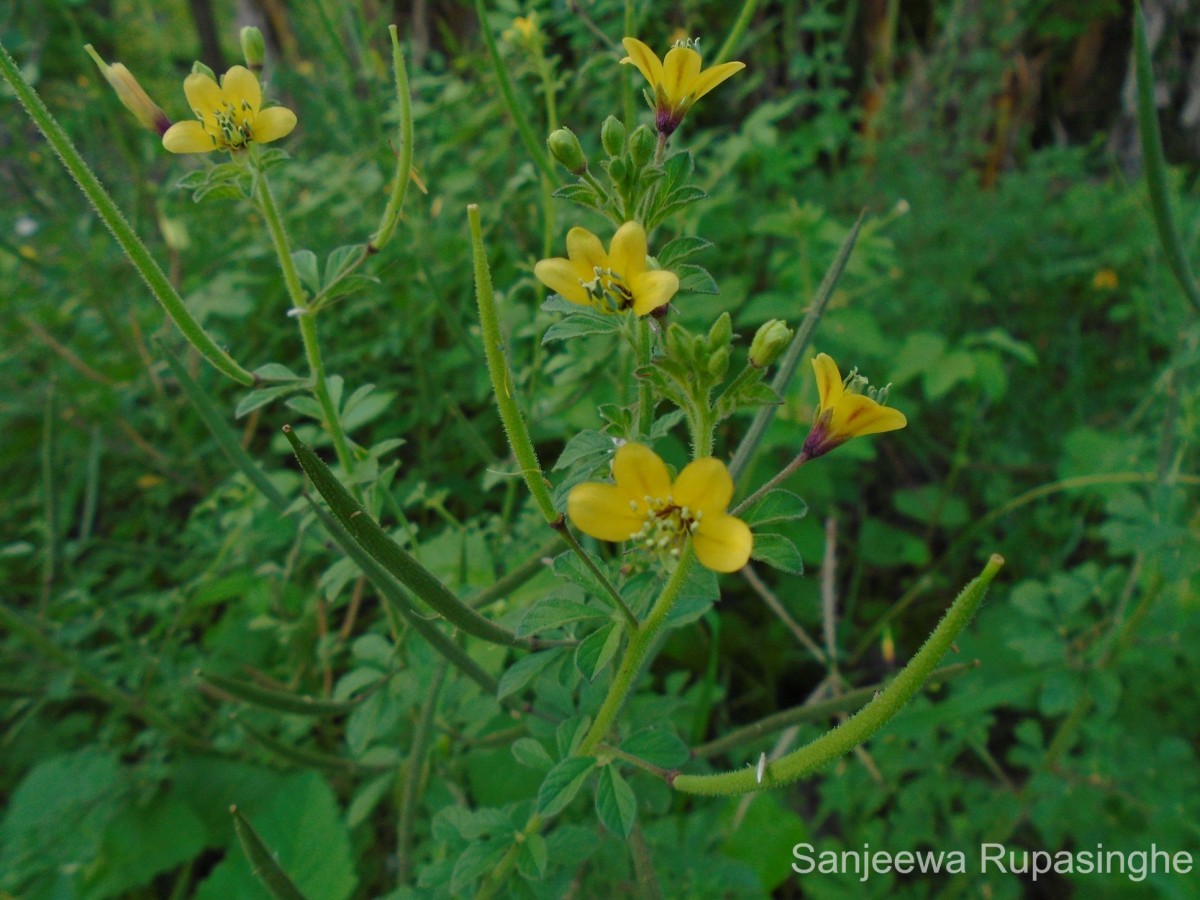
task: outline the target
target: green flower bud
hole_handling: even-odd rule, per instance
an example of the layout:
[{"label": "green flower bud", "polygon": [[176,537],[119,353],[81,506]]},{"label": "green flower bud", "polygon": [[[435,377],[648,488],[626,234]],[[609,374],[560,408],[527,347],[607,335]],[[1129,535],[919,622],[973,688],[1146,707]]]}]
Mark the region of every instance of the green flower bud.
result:
[{"label": "green flower bud", "polygon": [[653,158],[657,142],[655,134],[647,125],[641,125],[630,135],[630,152],[634,165],[640,168],[645,167]]},{"label": "green flower bud", "polygon": [[244,26],[239,33],[239,39],[242,53],[248,67],[256,71],[262,68],[265,56],[265,42],[261,31],[253,26]]},{"label": "green flower bud", "polygon": [[708,334],[708,342],[711,349],[716,350],[728,346],[732,339],[732,325],[731,318],[728,312],[724,312],[713,324]]},{"label": "green flower bud", "polygon": [[692,352],[691,336],[685,328],[677,323],[673,323],[667,328],[666,339],[668,356],[688,366],[692,365],[694,358]]},{"label": "green flower bud", "polygon": [[771,364],[790,343],[794,333],[783,320],[773,319],[763,324],[756,333],[752,341],[749,356],[750,364],[756,368],[762,368]]},{"label": "green flower bud", "polygon": [[601,136],[602,145],[606,153],[611,157],[619,156],[624,150],[626,135],[626,130],[624,124],[614,116],[609,115],[602,125]]},{"label": "green flower bud", "polygon": [[610,160],[608,164],[608,171],[611,179],[615,185],[621,185],[626,181],[629,171],[629,167],[625,158],[618,157]]},{"label": "green flower bud", "polygon": [[730,355],[730,351],[728,346],[722,346],[711,353],[707,362],[707,369],[710,374],[718,378],[722,378],[728,370]]},{"label": "green flower bud", "polygon": [[576,135],[569,128],[559,128],[550,134],[547,140],[548,148],[555,159],[575,176],[581,175],[587,168],[587,163],[580,143]]}]

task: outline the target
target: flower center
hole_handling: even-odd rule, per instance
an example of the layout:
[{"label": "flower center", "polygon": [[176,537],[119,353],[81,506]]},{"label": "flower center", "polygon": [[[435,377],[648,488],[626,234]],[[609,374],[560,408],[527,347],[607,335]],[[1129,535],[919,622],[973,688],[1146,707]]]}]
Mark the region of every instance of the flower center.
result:
[{"label": "flower center", "polygon": [[589,282],[580,282],[588,293],[591,304],[596,308],[605,312],[616,312],[630,308],[633,304],[633,294],[621,275],[612,269],[595,266],[593,270],[594,278]]},{"label": "flower center", "polygon": [[636,512],[644,508],[644,521],[641,529],[629,539],[649,552],[669,555],[674,559],[680,558],[686,539],[698,529],[703,515],[702,511],[692,511],[686,506],[677,506],[669,494],[666,498],[644,497],[641,505],[631,499],[630,506]]},{"label": "flower center", "polygon": [[[250,125],[251,117],[251,108],[247,100],[243,99],[239,110],[231,100],[223,100],[221,106],[213,108],[211,112],[216,124],[218,133],[213,135],[224,146],[232,148],[242,148],[254,139]],[[204,117],[197,112],[197,116],[204,122]]]}]

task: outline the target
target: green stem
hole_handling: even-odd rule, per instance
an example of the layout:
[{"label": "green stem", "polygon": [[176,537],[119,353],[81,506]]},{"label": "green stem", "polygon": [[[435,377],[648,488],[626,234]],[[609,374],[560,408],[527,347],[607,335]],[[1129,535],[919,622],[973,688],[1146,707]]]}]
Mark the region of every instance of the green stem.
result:
[{"label": "green stem", "polygon": [[[648,378],[638,378],[638,432],[641,437],[648,438],[653,424],[654,401],[652,386]],[[649,323],[645,317],[637,318],[636,350],[638,368],[649,365],[651,358],[651,335]]]},{"label": "green stem", "polygon": [[[807,347],[837,284],[853,249],[865,217],[864,211],[847,235],[816,293],[807,313],[780,362],[778,371],[770,386],[778,395],[783,396],[794,374],[802,354]],[[737,449],[729,466],[731,476],[737,481],[747,468],[774,417],[777,406],[763,406],[756,414]]]},{"label": "green stem", "polygon": [[547,522],[552,524],[561,518],[555,508],[526,425],[512,388],[512,378],[503,349],[503,340],[496,311],[494,292],[482,237],[479,210],[477,204],[470,204],[467,209],[473,254],[477,301],[487,364],[500,416],[509,442],[534,501]]},{"label": "green stem", "polygon": [[1146,179],[1154,219],[1161,244],[1175,278],[1192,306],[1200,312],[1200,289],[1191,270],[1175,220],[1168,192],[1167,169],[1155,104],[1153,74],[1145,30],[1145,22],[1140,7],[1136,7],[1134,15],[1134,45],[1137,97],[1137,113]]},{"label": "green stem", "polygon": [[657,636],[672,608],[686,579],[692,563],[692,553],[689,545],[644,622],[632,631],[626,652],[594,721],[575,752],[575,756],[588,756],[607,735],[625,702],[653,647]]},{"label": "green stem", "polygon": [[541,172],[553,182],[556,178],[554,168],[541,142],[534,135],[533,129],[518,102],[511,82],[488,23],[483,0],[475,0],[475,8],[495,76],[505,105],[517,129],[519,137],[529,156]]},{"label": "green stem", "polygon": [[340,466],[348,476],[353,472],[353,457],[336,408],[329,391],[315,319],[315,311],[309,306],[296,269],[289,240],[265,172],[259,169],[256,174],[259,203],[269,228],[292,306],[292,313],[297,319],[313,384],[313,393],[321,408],[325,427],[331,437]]},{"label": "green stem", "polygon": [[730,32],[710,65],[717,65],[726,61],[736,48],[744,36],[757,5],[757,0],[744,0],[741,10]]},{"label": "green stem", "polygon": [[497,865],[484,880],[475,896],[475,900],[490,900],[507,882],[508,876],[515,865],[522,845],[526,839],[540,830],[543,823],[541,815],[535,812],[529,819],[521,832],[517,834],[516,839]]},{"label": "green stem", "polygon": [[426,688],[426,698],[415,729],[407,762],[407,770],[404,781],[397,827],[397,882],[402,885],[409,880],[411,873],[411,861],[412,839],[426,758],[433,733],[432,724],[439,694],[446,675],[447,667],[444,661],[437,669],[432,680]]},{"label": "green stem", "polygon": [[254,385],[254,377],[216,344],[190,312],[177,292],[100,182],[83,159],[60,124],[56,121],[32,87],[24,80],[17,65],[4,47],[0,44],[0,74],[10,86],[29,115],[117,241],[154,296],[185,337],[208,362],[228,377],[244,385]]},{"label": "green stem", "polygon": [[508,441],[521,469],[522,475],[537,506],[548,524],[555,528],[571,548],[598,578],[631,628],[637,621],[614,587],[570,532],[563,518],[555,508],[526,425],[512,388],[512,378],[503,349],[503,338],[500,330],[490,272],[483,243],[478,205],[472,204],[467,207],[474,262],[477,301],[486,358],[494,395]]},{"label": "green stem", "polygon": [[476,609],[503,597],[548,569],[546,557],[558,547],[559,539],[555,538],[539,547],[522,563],[500,577],[493,583],[479,590],[464,601],[469,606]]},{"label": "green stem", "polygon": [[[799,723],[823,720],[840,713],[850,711],[871,698],[885,686],[881,683],[856,689],[829,700],[817,703],[809,703],[783,710],[692,749],[692,758],[706,758],[720,755],[743,744],[750,743],[775,732]],[[958,663],[937,669],[929,677],[927,684],[931,686],[968,671],[978,668],[977,660],[969,663]]]},{"label": "green stem", "polygon": [[810,459],[806,452],[802,451],[783,469],[737,505],[729,514],[736,516],[742,511],[749,508],[760,499],[783,482]]},{"label": "green stem", "polygon": [[399,148],[395,178],[389,200],[381,219],[379,227],[367,246],[367,253],[377,252],[385,246],[391,238],[398,222],[410,179],[413,155],[413,126],[411,97],[405,64],[396,25],[389,25],[388,29],[392,45],[396,92],[400,110],[399,137]]},{"label": "green stem", "polygon": [[859,746],[875,734],[902,709],[934,672],[935,667],[971,619],[981,602],[990,583],[1005,561],[997,555],[992,555],[981,574],[965,587],[924,645],[893,681],[856,714],[809,744],[768,764],[763,771],[761,783],[754,769],[742,769],[715,775],[678,775],[672,785],[681,792],[708,796],[745,794],[764,788],[788,784],[814,771]]}]

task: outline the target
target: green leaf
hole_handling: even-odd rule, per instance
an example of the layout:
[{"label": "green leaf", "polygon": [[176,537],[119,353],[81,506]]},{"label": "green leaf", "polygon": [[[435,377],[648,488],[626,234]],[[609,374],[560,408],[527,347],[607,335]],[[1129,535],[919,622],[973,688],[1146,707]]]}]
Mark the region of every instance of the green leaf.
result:
[{"label": "green leaf", "polygon": [[575,658],[575,666],[590,682],[604,669],[614,656],[620,645],[622,631],[615,622],[610,621],[582,640],[576,649]]},{"label": "green leaf", "polygon": [[528,683],[562,654],[563,648],[553,648],[533,653],[519,660],[507,669],[501,677],[497,691],[497,699],[501,700],[525,687]]},{"label": "green leaf", "polygon": [[546,840],[540,833],[535,832],[526,836],[519,849],[517,859],[517,867],[522,876],[530,880],[539,880],[544,877],[549,855]]},{"label": "green leaf", "polygon": [[235,409],[235,418],[241,418],[254,410],[266,405],[277,399],[294,394],[308,386],[306,381],[296,381],[290,383],[251,391],[240,400]]},{"label": "green leaf", "polygon": [[656,257],[661,267],[665,269],[669,269],[691,256],[712,246],[712,242],[696,236],[684,235],[674,239],[661,248]]},{"label": "green leaf", "polygon": [[560,627],[573,622],[592,619],[607,619],[610,612],[580,602],[561,598],[551,597],[537,603],[529,609],[516,629],[516,633],[520,638]]},{"label": "green leaf", "polygon": [[538,791],[538,812],[545,816],[552,816],[563,810],[574,798],[595,766],[595,760],[590,757],[579,757],[571,756],[560,761],[547,775]]},{"label": "green leaf", "polygon": [[231,808],[236,833],[243,850],[250,862],[253,873],[276,900],[304,900],[304,896],[285,872],[249,822],[235,806]]},{"label": "green leaf", "polygon": [[692,623],[705,613],[720,596],[719,582],[716,573],[698,564],[693,564],[685,579],[677,600],[667,618],[666,627],[677,628]]},{"label": "green leaf", "polygon": [[508,850],[508,846],[501,840],[482,840],[471,843],[459,856],[454,866],[450,881],[450,895],[454,897],[463,897],[473,893],[467,889],[478,879],[495,868]]},{"label": "green leaf", "polygon": [[612,437],[602,432],[593,430],[585,430],[577,433],[568,440],[562,452],[552,468],[552,471],[564,470],[577,464],[586,465],[592,469],[598,468],[601,463],[612,457],[616,448]]},{"label": "green leaf", "polygon": [[777,524],[802,519],[807,513],[807,504],[805,500],[790,491],[776,488],[757,500],[741,517],[750,527]]},{"label": "green leaf", "polygon": [[623,838],[628,838],[636,820],[637,806],[636,797],[632,789],[616,769],[614,765],[609,764],[602,769],[596,788],[595,799],[596,811],[601,822],[608,831]]},{"label": "green leaf", "polygon": [[610,596],[596,576],[579,558],[573,551],[565,551],[552,561],[551,570],[554,575],[574,584],[593,596],[604,599],[606,603],[612,601]]},{"label": "green leaf", "polygon": [[316,294],[320,288],[320,279],[317,256],[310,250],[303,249],[294,251],[291,255],[298,276],[305,289],[311,294]]},{"label": "green leaf", "polygon": [[558,199],[564,199],[592,209],[599,209],[603,204],[602,198],[598,196],[594,189],[587,185],[577,183],[563,186],[554,192],[552,196]]},{"label": "green leaf", "polygon": [[952,351],[944,356],[936,367],[926,370],[924,378],[924,389],[928,399],[935,400],[941,398],[959,381],[969,381],[974,377],[976,369],[973,355],[966,351]]},{"label": "green leaf", "polygon": [[582,336],[597,334],[610,334],[620,331],[622,326],[621,318],[617,315],[588,311],[578,312],[583,308],[576,304],[574,313],[551,325],[543,335],[542,345],[558,340],[565,340]]},{"label": "green leaf", "polygon": [[687,746],[673,731],[666,727],[654,727],[635,732],[620,744],[623,751],[661,768],[673,769],[682,765],[690,759],[691,753]]},{"label": "green leaf", "polygon": [[697,265],[684,263],[676,267],[675,271],[680,280],[680,291],[709,295],[719,295],[719,289],[712,275],[704,268]]},{"label": "green leaf", "polygon": [[338,247],[329,253],[326,260],[324,271],[324,285],[326,289],[339,278],[359,260],[365,249],[365,244],[352,244]]},{"label": "green leaf", "polygon": [[798,575],[803,573],[803,559],[792,541],[778,534],[768,533],[755,533],[751,557],[784,572]]},{"label": "green leaf", "polygon": [[299,381],[304,379],[286,366],[278,363],[267,363],[253,370],[253,374],[262,382],[276,382]]},{"label": "green leaf", "polygon": [[514,757],[519,764],[539,771],[548,772],[554,765],[553,759],[541,743],[532,737],[523,737],[514,742],[511,748]]}]

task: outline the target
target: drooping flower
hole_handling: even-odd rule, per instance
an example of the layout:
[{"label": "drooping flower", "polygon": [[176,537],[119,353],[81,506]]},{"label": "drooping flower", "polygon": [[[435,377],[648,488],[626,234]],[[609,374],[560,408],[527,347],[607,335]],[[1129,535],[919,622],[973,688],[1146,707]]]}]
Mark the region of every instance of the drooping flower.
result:
[{"label": "drooping flower", "polygon": [[657,132],[665,137],[673,133],[695,101],[709,92],[722,82],[746,66],[738,61],[719,64],[702,71],[701,57],[691,41],[678,42],[662,60],[644,43],[636,38],[625,37],[622,42],[628,54],[621,62],[635,65],[646,79],[653,93],[653,101],[647,93],[647,99],[655,113]]},{"label": "drooping flower", "polygon": [[632,309],[637,316],[644,316],[667,304],[679,289],[679,277],[670,271],[649,269],[647,262],[647,241],[645,231],[639,223],[631,221],[620,226],[611,241],[610,250],[606,252],[599,238],[583,227],[573,227],[566,236],[568,258],[543,259],[534,266],[535,275],[543,284],[570,302],[591,307],[607,313]]},{"label": "drooping flower", "polygon": [[813,427],[804,443],[802,453],[809,459],[824,455],[854,437],[890,431],[906,427],[906,417],[896,409],[885,406],[887,388],[880,390],[869,389],[869,394],[862,393],[868,382],[854,370],[843,380],[836,364],[826,353],[820,353],[813,360],[819,395],[819,407]]},{"label": "drooping flower", "polygon": [[215,150],[238,151],[253,142],[266,143],[285,137],[294,129],[297,120],[294,112],[283,107],[261,108],[262,94],[258,79],[248,68],[239,65],[231,68],[222,76],[220,85],[209,76],[201,73],[192,73],[184,81],[184,92],[198,121],[177,122],[163,135],[163,145],[168,151],[176,153],[206,153]]},{"label": "drooping flower", "polygon": [[162,136],[171,126],[171,122],[164,112],[148,95],[125,65],[120,63],[108,64],[98,54],[89,43],[84,49],[91,57],[121,102],[138,120],[147,129]]},{"label": "drooping flower", "polygon": [[689,538],[701,565],[718,572],[735,572],[748,562],[754,540],[745,522],[725,512],[734,490],[734,483],[724,463],[710,456],[689,463],[673,481],[662,459],[645,445],[629,442],[618,449],[613,460],[614,483],[587,482],[574,487],[568,495],[567,512],[573,523],[583,532],[604,541],[629,541],[649,551],[679,559]]}]

